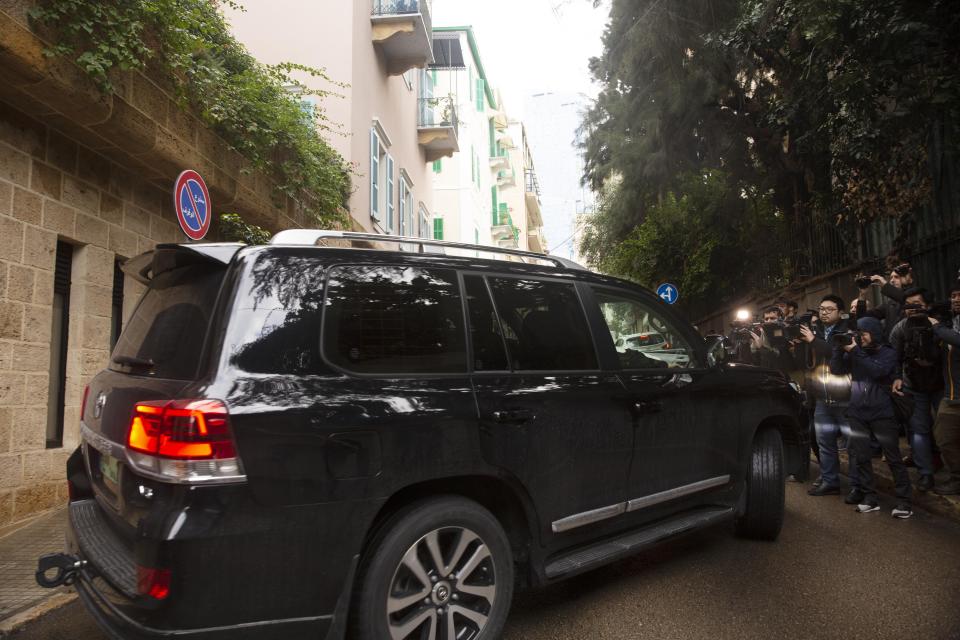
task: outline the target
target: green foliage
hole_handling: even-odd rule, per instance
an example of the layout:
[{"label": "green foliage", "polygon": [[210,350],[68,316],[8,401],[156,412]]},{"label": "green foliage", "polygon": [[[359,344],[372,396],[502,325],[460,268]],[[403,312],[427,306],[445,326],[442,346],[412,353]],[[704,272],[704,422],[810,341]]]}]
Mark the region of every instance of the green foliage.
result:
[{"label": "green foliage", "polygon": [[[42,0],[30,13],[35,23],[55,31],[57,43],[46,51],[48,55],[70,57],[95,80],[104,92],[114,91],[115,70],[143,69],[148,65],[161,69],[172,85],[182,107],[192,111],[258,169],[278,179],[282,193],[301,201],[318,225],[338,224],[346,220],[344,207],[350,192],[350,170],[340,155],[321,137],[320,132],[337,133],[319,106],[307,111],[301,101],[304,95],[322,99],[336,94],[310,89],[297,78],[308,76],[331,82],[322,70],[290,63],[270,67],[257,62],[231,34],[220,10],[221,2],[208,0],[105,0],[99,3],[82,0]],[[239,8],[228,0],[225,5]]]},{"label": "green foliage", "polygon": [[[786,228],[783,219],[775,214],[769,194],[753,194],[722,171],[712,171],[699,174],[686,174],[678,179],[676,191],[668,191],[655,202],[648,203],[645,219],[609,252],[604,253],[598,265],[605,271],[637,282],[652,289],[664,281],[675,282],[681,291],[680,306],[690,314],[704,314],[719,303],[731,299],[747,288],[773,284],[781,285],[786,275],[778,257]],[[601,217],[610,206],[616,207],[617,191],[603,194],[598,207]],[[595,240],[591,234],[600,227],[594,224],[588,232],[587,245]]]},{"label": "green foliage", "polygon": [[259,226],[246,223],[238,214],[233,213],[221,214],[219,220],[220,231],[222,236],[225,241],[236,242],[243,242],[250,245],[258,245],[267,244],[273,235],[267,230]]},{"label": "green foliage", "polygon": [[[603,89],[584,119],[585,182],[602,193],[601,203],[580,248],[592,264],[652,284],[667,277],[687,283],[685,293],[707,297],[719,293],[734,297],[777,286],[810,266],[801,250],[777,258],[757,237],[782,238],[783,248],[802,235],[814,239],[825,225],[865,222],[880,216],[906,216],[929,200],[935,163],[928,161],[932,136],[958,141],[960,136],[942,134],[960,118],[960,17],[953,0],[910,2],[906,0],[612,0],[602,56],[591,61],[591,71]],[[744,263],[769,276],[762,281],[743,271]]]}]

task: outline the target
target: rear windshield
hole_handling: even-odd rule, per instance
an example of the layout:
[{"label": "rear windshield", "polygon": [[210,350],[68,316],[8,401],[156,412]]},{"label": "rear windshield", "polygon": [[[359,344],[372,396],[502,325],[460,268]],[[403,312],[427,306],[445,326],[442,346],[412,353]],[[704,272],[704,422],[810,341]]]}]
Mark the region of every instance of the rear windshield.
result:
[{"label": "rear windshield", "polygon": [[190,380],[196,376],[204,340],[208,330],[210,315],[226,270],[223,266],[192,265],[159,274],[152,280],[148,289],[123,331],[113,353],[110,369],[161,378]]}]

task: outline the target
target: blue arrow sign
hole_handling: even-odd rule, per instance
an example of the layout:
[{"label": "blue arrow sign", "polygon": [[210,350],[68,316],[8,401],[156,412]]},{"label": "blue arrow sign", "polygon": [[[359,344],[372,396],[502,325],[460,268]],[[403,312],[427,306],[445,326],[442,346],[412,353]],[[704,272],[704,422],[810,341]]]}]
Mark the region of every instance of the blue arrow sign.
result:
[{"label": "blue arrow sign", "polygon": [[668,304],[673,304],[679,299],[679,292],[676,286],[670,283],[662,283],[657,289],[657,295]]}]

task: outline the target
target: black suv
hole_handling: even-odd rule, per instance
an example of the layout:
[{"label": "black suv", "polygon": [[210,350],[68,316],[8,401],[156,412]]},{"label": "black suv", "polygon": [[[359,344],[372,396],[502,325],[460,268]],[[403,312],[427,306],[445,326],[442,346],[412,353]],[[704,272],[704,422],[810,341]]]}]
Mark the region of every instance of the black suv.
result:
[{"label": "black suv", "polygon": [[[70,528],[67,553],[42,557],[37,579],[48,585],[72,582],[98,623],[116,637],[442,639],[496,639],[505,623],[515,585],[541,585],[596,567],[685,532],[729,521],[741,535],[774,540],[783,524],[785,474],[805,474],[809,460],[799,390],[777,371],[721,362],[722,346],[706,342],[657,297],[637,286],[550,256],[428,240],[292,229],[278,234],[269,245],[211,244],[165,245],[127,262],[126,272],[149,286],[112,353],[110,365],[92,380],[83,398],[82,445],[68,461]],[[618,337],[656,336],[635,349],[614,346]]]}]

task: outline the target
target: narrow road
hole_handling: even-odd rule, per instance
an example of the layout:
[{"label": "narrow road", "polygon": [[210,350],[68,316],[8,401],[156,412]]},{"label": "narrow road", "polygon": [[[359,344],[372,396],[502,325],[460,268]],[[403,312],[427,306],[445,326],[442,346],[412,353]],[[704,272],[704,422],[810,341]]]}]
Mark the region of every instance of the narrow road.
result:
[{"label": "narrow road", "polygon": [[[813,498],[806,495],[804,486],[791,483],[787,487],[787,517],[780,539],[772,544],[734,538],[729,527],[720,527],[548,587],[517,594],[504,637],[508,640],[654,639],[659,640],[773,640],[791,638],[897,640],[916,637],[931,640],[960,640],[960,525],[918,510],[909,520],[895,520],[888,514],[893,502],[884,499],[884,511],[858,515],[837,496]],[[18,640],[106,640],[79,603],[74,603],[37,620],[12,636]]]}]

